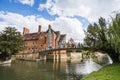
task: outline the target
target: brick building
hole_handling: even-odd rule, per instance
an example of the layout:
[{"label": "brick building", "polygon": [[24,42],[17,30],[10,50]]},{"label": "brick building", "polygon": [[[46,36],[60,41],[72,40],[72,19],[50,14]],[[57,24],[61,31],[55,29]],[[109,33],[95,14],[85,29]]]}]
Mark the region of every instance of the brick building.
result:
[{"label": "brick building", "polygon": [[65,47],[66,39],[66,34],[60,34],[60,31],[54,31],[51,26],[52,25],[48,25],[48,27],[47,31],[43,32],[41,31],[41,27],[39,24],[38,28],[38,32],[33,33],[29,33],[29,29],[25,28],[23,30],[23,35],[25,43],[25,46],[24,53],[36,53],[40,51],[41,50],[49,49],[54,48],[61,48]]}]

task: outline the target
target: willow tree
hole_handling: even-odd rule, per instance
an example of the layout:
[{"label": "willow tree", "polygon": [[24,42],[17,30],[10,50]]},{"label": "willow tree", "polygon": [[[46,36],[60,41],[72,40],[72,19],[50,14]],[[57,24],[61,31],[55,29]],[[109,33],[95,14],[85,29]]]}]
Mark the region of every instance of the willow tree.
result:
[{"label": "willow tree", "polygon": [[0,51],[2,55],[2,58],[5,58],[7,56],[11,56],[13,54],[17,53],[18,51],[23,49],[24,42],[21,34],[19,33],[21,32],[16,31],[18,30],[13,27],[6,27],[5,30],[3,30],[0,34]]},{"label": "willow tree", "polygon": [[120,53],[120,14],[117,14],[115,19],[114,19],[112,23],[111,28],[113,32],[113,34],[112,32],[113,36],[112,41],[113,39],[112,44],[115,44],[113,46],[116,52],[119,53]]},{"label": "willow tree", "polygon": [[112,21],[110,25],[110,27],[108,33],[108,39],[107,39],[109,43],[111,48],[110,48],[109,52],[110,50],[112,52],[111,56],[112,55],[111,57],[114,57],[112,58],[116,60],[114,61],[119,61],[120,51],[120,14],[116,14],[116,17],[112,19]]}]

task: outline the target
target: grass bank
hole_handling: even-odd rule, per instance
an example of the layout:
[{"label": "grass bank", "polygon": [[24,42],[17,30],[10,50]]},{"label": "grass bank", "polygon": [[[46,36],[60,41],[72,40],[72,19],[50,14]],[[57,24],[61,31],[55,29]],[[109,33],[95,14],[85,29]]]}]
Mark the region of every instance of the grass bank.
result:
[{"label": "grass bank", "polygon": [[120,64],[111,64],[113,65],[109,65],[104,67],[98,71],[92,73],[82,78],[81,80],[120,80]]}]

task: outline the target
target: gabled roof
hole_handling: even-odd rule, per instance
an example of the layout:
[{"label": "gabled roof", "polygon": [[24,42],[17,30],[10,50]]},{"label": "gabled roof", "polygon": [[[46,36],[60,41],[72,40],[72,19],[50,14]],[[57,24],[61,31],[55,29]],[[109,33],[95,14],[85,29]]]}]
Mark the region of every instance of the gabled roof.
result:
[{"label": "gabled roof", "polygon": [[55,31],[56,37],[57,35],[56,39],[59,39],[60,35],[60,31]]},{"label": "gabled roof", "polygon": [[52,32],[53,33],[57,36],[56,39],[56,40],[60,42],[61,41],[63,40],[66,35],[67,34],[64,34],[60,35],[60,31],[54,31],[49,24],[49,29],[48,27],[47,31],[43,32],[29,33],[27,33],[23,35],[24,39],[24,40],[28,41],[29,40],[38,40],[40,36],[45,36],[48,32],[50,29]]},{"label": "gabled roof", "polygon": [[[47,29],[46,33],[48,33],[49,29]],[[51,30],[52,32],[56,32],[52,29]]]},{"label": "gabled roof", "polygon": [[60,42],[66,37],[66,34],[64,34],[60,35],[59,43]]},{"label": "gabled roof", "polygon": [[60,35],[60,31],[54,31],[56,35]]},{"label": "gabled roof", "polygon": [[[57,35],[57,38],[60,34],[60,31],[54,31],[52,28],[51,31]],[[45,32],[48,33],[49,29]]]}]

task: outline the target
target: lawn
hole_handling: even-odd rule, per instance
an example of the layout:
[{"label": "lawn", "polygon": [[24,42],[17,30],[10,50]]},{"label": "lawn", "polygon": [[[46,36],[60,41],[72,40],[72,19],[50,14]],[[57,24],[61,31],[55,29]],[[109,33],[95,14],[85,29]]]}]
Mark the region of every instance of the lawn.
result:
[{"label": "lawn", "polygon": [[99,70],[100,71],[93,72],[90,74],[82,78],[81,80],[120,80],[120,64],[118,63],[119,64],[114,64],[106,66]]}]

